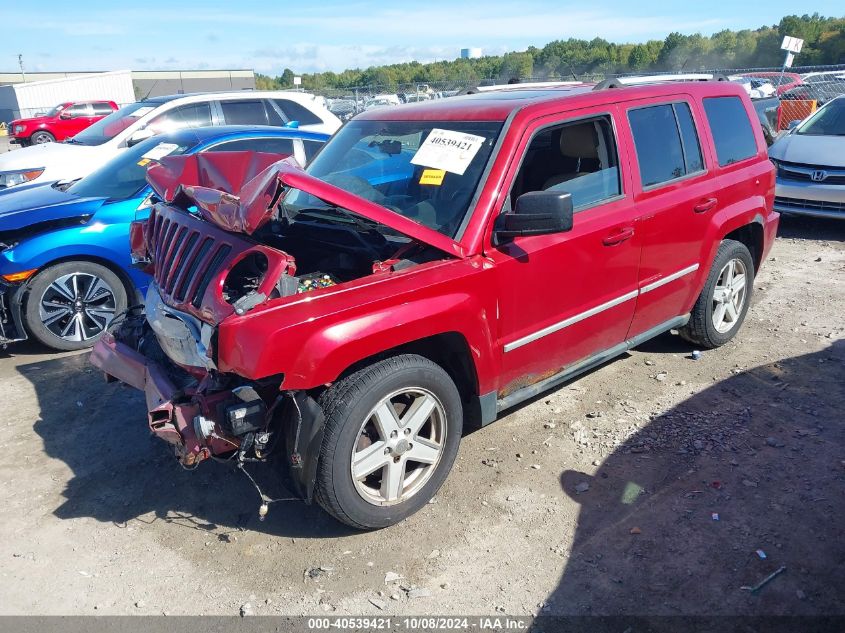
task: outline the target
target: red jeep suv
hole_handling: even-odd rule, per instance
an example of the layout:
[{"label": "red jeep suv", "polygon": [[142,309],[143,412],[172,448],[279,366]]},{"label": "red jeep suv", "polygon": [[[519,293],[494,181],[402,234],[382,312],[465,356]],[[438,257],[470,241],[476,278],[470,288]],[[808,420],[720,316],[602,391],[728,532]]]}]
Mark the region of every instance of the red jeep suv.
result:
[{"label": "red jeep suv", "polygon": [[62,141],[75,135],[99,120],[117,110],[117,104],[112,101],[82,101],[61,103],[43,115],[29,118],[14,120],[8,125],[12,142],[23,146],[34,144]]},{"label": "red jeep suv", "polygon": [[[775,237],[779,215],[772,210],[775,178],[755,111],[741,85],[712,81],[615,87],[614,83],[541,90],[516,89],[367,111],[344,126],[303,171],[282,161],[246,182],[247,165],[230,157],[199,166],[194,157],[165,158],[147,174],[159,198],[147,222],[132,226],[132,258],[155,275],[145,305],[118,317],[93,351],[92,361],[108,375],[145,391],[151,432],[173,445],[180,463],[189,468],[215,456],[244,468],[278,454],[287,484],[306,501],[314,500],[339,520],[362,530],[392,525],[422,507],[443,483],[455,459],[464,426],[489,424],[505,411],[673,328],[699,348],[717,348],[737,335],[750,304],[754,278]],[[271,501],[260,491],[262,517]]]}]

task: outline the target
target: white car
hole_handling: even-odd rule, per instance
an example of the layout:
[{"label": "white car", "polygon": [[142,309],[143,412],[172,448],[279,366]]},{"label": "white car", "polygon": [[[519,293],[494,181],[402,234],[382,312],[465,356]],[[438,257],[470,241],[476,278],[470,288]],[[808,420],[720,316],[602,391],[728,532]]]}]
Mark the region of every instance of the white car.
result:
[{"label": "white car", "polygon": [[0,190],[20,184],[75,180],[86,176],[125,149],[155,135],[187,127],[201,127],[221,125],[264,125],[283,126],[295,123],[302,130],[333,134],[341,125],[341,121],[326,108],[324,99],[303,92],[271,91],[241,91],[228,93],[211,93],[154,97],[128,105],[100,120],[67,141],[26,147],[0,155]]},{"label": "white car", "polygon": [[729,80],[742,85],[751,99],[760,99],[769,98],[775,96],[777,91],[776,87],[768,80],[756,77],[738,76],[730,76]]}]

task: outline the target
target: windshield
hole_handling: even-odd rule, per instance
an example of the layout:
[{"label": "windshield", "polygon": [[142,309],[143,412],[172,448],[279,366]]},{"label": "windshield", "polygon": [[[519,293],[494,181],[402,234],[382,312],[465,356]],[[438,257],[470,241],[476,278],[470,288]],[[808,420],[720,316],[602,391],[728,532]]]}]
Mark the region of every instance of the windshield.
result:
[{"label": "windshield", "polygon": [[178,136],[181,142],[171,140],[173,136],[166,135],[149,139],[121,153],[102,167],[77,182],[67,189],[68,192],[81,197],[104,197],[114,200],[123,200],[137,194],[147,186],[146,177],[146,170],[150,163],[160,160],[163,156],[184,154],[198,143],[195,139],[186,140],[183,135]]},{"label": "windshield", "polygon": [[845,98],[839,98],[830,102],[825,106],[820,109],[813,115],[797,130],[796,134],[807,135],[818,135],[845,136]]},{"label": "windshield", "polygon": [[101,119],[66,141],[67,143],[87,145],[89,146],[100,145],[110,140],[160,104],[137,102],[126,106]]},{"label": "windshield", "polygon": [[[502,126],[501,122],[353,121],[343,127],[314,159],[307,169],[309,174],[339,188],[385,207],[421,224],[453,238],[458,233]],[[291,190],[284,200],[284,211],[292,218],[304,211],[311,213],[331,210],[330,206],[306,192]]]},{"label": "windshield", "polygon": [[48,111],[42,116],[49,117],[54,117],[58,115],[64,108],[64,104],[59,104],[61,105],[56,106]]}]

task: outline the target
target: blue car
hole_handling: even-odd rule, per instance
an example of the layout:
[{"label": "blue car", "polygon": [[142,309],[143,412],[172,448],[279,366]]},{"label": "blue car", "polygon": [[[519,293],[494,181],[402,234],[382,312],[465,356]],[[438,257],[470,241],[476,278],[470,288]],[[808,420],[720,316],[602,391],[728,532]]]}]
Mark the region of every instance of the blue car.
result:
[{"label": "blue car", "polygon": [[188,129],[151,138],[122,152],[100,169],[70,185],[57,183],[9,189],[0,194],[0,346],[31,337],[57,350],[74,350],[93,346],[112,318],[130,305],[141,302],[150,278],[130,264],[129,231],[131,222],[148,216],[152,192],[145,179],[146,165],[165,156],[204,152],[248,150],[295,157],[302,165],[327,141],[329,135],[300,131],[294,128],[232,126]]}]

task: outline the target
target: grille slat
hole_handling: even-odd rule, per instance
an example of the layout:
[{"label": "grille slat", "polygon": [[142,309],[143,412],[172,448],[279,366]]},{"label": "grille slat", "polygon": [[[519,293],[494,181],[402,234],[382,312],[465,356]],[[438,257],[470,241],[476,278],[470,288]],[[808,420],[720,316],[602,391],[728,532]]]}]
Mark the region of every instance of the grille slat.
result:
[{"label": "grille slat", "polygon": [[797,210],[805,209],[809,210],[841,212],[845,213],[845,202],[835,202],[793,198],[781,197],[775,197],[775,205],[788,209],[791,208]]},{"label": "grille slat", "polygon": [[186,253],[189,253],[200,235],[194,231],[180,246],[169,269],[165,271],[162,277],[161,286],[167,293],[171,293],[178,277],[182,269],[181,265],[184,261]]},{"label": "grille slat", "polygon": [[230,245],[222,245],[217,250],[212,259],[210,264],[206,267],[205,272],[197,286],[193,294],[192,304],[195,308],[199,308],[203,297],[214,274],[220,267],[223,262],[228,256],[232,249]]},{"label": "grille slat", "polygon": [[213,239],[209,237],[205,237],[201,242],[198,248],[195,248],[190,255],[190,258],[186,260],[187,266],[182,274],[179,282],[176,286],[173,296],[178,301],[184,301],[187,289],[191,282],[200,262],[204,257],[213,244]]},{"label": "grille slat", "polygon": [[173,244],[174,240],[179,229],[179,225],[175,223],[171,223],[162,243],[161,256],[160,260],[165,268],[167,268],[167,263]]},{"label": "grille slat", "polygon": [[187,228],[174,225],[177,227],[173,237],[171,240],[166,253],[162,260],[162,264],[165,270],[165,277],[162,279],[166,282],[167,278],[173,269],[173,265],[176,255],[179,251],[180,246],[184,243],[187,232]]},{"label": "grille slat", "polygon": [[186,287],[184,298],[187,302],[193,297],[206,271],[210,268],[216,252],[215,246],[213,240],[208,240],[208,248],[205,248],[205,242],[201,247],[201,255],[197,259],[194,270],[196,274],[191,274],[189,278],[189,282]]}]

